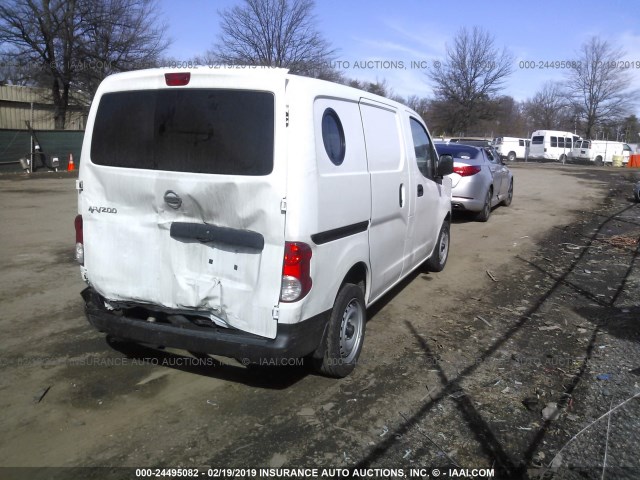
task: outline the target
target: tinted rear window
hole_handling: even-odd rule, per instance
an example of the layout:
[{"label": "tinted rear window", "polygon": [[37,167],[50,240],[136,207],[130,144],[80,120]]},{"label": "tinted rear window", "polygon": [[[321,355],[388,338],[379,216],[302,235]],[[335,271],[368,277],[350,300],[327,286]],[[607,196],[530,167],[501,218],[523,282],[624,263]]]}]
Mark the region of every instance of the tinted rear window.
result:
[{"label": "tinted rear window", "polygon": [[93,131],[91,154],[93,163],[109,166],[170,171],[235,175],[268,175],[273,168],[274,124],[274,98],[271,93],[251,91],[182,89],[178,90],[151,90],[110,93],[103,95],[100,101]]},{"label": "tinted rear window", "polygon": [[476,159],[479,155],[479,150],[474,148],[464,148],[464,146],[457,147],[457,146],[451,144],[447,145],[439,144],[441,145],[436,144],[436,149],[439,155],[451,155],[455,159],[460,159],[465,160]]},{"label": "tinted rear window", "polygon": [[543,144],[544,138],[544,136],[533,136],[531,140],[531,144],[535,145],[539,144]]}]

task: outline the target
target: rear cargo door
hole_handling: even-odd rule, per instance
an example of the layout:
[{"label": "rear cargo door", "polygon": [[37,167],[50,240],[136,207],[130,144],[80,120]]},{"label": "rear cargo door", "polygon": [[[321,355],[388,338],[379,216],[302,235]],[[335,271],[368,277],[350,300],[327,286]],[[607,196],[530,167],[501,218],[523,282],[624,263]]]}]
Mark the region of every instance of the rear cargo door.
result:
[{"label": "rear cargo door", "polygon": [[212,322],[270,338],[275,338],[284,246],[286,166],[285,148],[286,134],[285,76],[273,76],[255,81],[223,82],[215,89],[208,86],[215,80],[193,78],[189,86],[103,93],[95,114],[92,110],[87,131],[93,133],[85,141],[82,160],[80,204],[84,221],[85,265],[89,281],[100,294],[112,301],[140,303],[207,316]]}]

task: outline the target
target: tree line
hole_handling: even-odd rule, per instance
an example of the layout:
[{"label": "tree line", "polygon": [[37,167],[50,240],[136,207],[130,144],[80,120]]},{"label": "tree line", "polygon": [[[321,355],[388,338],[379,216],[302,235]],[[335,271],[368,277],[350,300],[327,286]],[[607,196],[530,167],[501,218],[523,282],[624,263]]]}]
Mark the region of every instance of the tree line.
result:
[{"label": "tree line", "polygon": [[[461,28],[446,46],[446,57],[426,74],[425,83],[432,87],[432,97],[416,95],[405,98],[398,96],[386,81],[366,82],[348,77],[334,67],[338,53],[317,27],[314,0],[244,0],[238,5],[219,11],[220,33],[211,50],[201,57],[194,57],[192,62],[272,66],[289,68],[292,73],[343,83],[403,102],[415,110],[427,121],[433,134],[439,136],[528,136],[534,129],[553,129],[578,132],[585,138],[605,138],[639,142],[640,123],[633,113],[637,92],[631,90],[631,71],[619,67],[616,61],[623,58],[625,52],[599,37],[593,37],[583,44],[562,82],[547,82],[528,100],[518,101],[501,93],[514,68],[514,57],[507,49],[498,47],[493,36],[481,27]],[[0,82],[45,86],[50,88],[55,107],[56,128],[64,128],[70,90],[82,90],[90,100],[103,77],[116,72],[172,64],[163,54],[170,43],[166,36],[167,28],[158,14],[157,0],[6,0],[0,8]]]}]

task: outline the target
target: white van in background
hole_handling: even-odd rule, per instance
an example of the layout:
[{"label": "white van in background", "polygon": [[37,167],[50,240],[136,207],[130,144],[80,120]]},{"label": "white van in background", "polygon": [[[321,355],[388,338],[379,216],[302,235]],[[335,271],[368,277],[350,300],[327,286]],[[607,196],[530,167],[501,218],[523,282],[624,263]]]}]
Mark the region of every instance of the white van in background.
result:
[{"label": "white van in background", "polygon": [[575,143],[572,153],[572,159],[578,161],[588,161],[592,162],[597,166],[601,166],[607,164],[613,164],[614,156],[622,157],[622,164],[627,164],[632,151],[630,146],[625,143],[605,140],[582,140]]},{"label": "white van in background", "polygon": [[286,69],[226,67],[190,71],[144,70],[113,75],[103,80],[92,103],[84,139],[78,183],[78,215],[76,219],[76,253],[87,288],[82,293],[89,322],[114,338],[239,358],[243,364],[308,356],[321,373],[338,378],[349,374],[356,364],[364,341],[367,308],[423,263],[432,271],[443,270],[448,256],[451,207],[452,158],[438,159],[429,133],[420,115],[401,104],[367,92],[324,81],[289,75]]},{"label": "white van in background", "polygon": [[564,164],[568,160],[573,148],[573,145],[580,137],[570,132],[557,131],[553,130],[537,130],[532,133],[528,158],[531,160],[549,160],[558,161]]},{"label": "white van in background", "polygon": [[493,144],[503,160],[505,158],[510,161],[514,161],[517,159],[525,159],[530,140],[521,138],[511,137],[497,137],[493,140]]}]

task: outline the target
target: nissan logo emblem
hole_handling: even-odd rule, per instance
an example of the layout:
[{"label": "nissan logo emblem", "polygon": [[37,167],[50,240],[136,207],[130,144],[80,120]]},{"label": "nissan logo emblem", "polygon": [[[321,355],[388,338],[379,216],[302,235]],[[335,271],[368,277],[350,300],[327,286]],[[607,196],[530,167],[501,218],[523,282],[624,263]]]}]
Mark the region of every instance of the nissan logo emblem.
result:
[{"label": "nissan logo emblem", "polygon": [[179,209],[182,204],[182,200],[178,194],[171,190],[169,190],[165,192],[164,196],[164,200],[166,204],[170,207],[174,209]]}]

